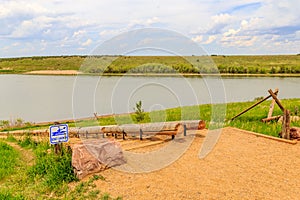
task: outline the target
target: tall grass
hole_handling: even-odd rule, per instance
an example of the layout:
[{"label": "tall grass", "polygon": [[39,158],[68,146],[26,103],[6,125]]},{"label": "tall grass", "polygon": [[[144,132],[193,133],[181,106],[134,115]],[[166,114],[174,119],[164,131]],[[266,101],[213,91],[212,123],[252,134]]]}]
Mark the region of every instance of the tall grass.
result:
[{"label": "tall grass", "polygon": [[[269,100],[257,106],[251,110],[232,121],[230,119],[245,109],[249,107],[257,101],[244,102],[210,105],[212,104],[190,106],[174,108],[163,110],[148,112],[145,113],[145,119],[142,121],[146,123],[153,122],[173,121],[188,120],[196,120],[200,119],[206,121],[207,128],[212,128],[212,124],[216,128],[220,128],[220,126],[229,126],[273,136],[277,136],[281,130],[282,124],[275,121],[267,123],[261,122],[262,119],[267,117],[271,101]],[[120,116],[100,118],[99,120],[99,124],[104,125],[118,124],[137,123],[132,115],[129,114]],[[285,108],[290,110],[292,115],[296,115],[300,116],[300,99],[287,99],[281,101]],[[278,106],[275,106],[273,116],[282,115],[282,112]],[[300,121],[296,122],[292,122],[291,126],[300,126]],[[212,111],[214,109],[214,116],[212,120]]]},{"label": "tall grass", "polygon": [[36,158],[36,164],[29,168],[28,173],[29,177],[33,179],[37,176],[41,178],[49,190],[57,191],[61,188],[64,183],[69,183],[73,181],[77,180],[73,171],[72,163],[72,152],[65,147],[62,147],[62,153],[57,156],[54,152],[53,146],[51,146],[46,142],[41,142],[36,144],[30,137],[26,137],[24,141],[20,143],[27,144],[27,147],[33,147]]},{"label": "tall grass", "polygon": [[17,165],[17,161],[19,156],[18,152],[9,145],[4,142],[0,141],[0,180],[8,176],[13,173],[16,166]]},{"label": "tall grass", "polygon": [[[50,199],[67,199],[65,200],[76,199],[114,199],[106,193],[101,193],[93,182],[97,180],[101,181],[105,181],[105,178],[99,174],[93,176],[86,182],[82,181],[74,184],[75,188],[68,186],[69,183],[77,180],[73,172],[73,169],[71,165],[71,150],[63,147],[61,155],[56,155],[52,146],[47,142],[36,142],[28,135],[21,140],[17,140],[11,135],[7,137],[7,141],[15,142],[23,146],[21,153],[35,153],[35,163],[29,166],[25,159],[20,158],[20,163],[13,160],[18,158],[18,152],[10,146],[5,143],[0,141],[0,175],[3,172],[7,173],[3,179],[5,182],[0,184],[0,200],[5,199],[9,200]],[[14,168],[17,162],[18,166],[16,170]],[[9,175],[9,179],[4,178]],[[117,199],[121,199],[119,196]]]}]

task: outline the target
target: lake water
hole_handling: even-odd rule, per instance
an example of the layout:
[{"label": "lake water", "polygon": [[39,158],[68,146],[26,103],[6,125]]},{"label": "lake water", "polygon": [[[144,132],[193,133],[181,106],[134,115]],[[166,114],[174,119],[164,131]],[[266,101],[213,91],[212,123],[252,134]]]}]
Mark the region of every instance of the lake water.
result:
[{"label": "lake water", "polygon": [[96,112],[100,115],[104,114],[133,112],[133,108],[136,102],[140,100],[143,102],[143,108],[147,111],[190,105],[213,103],[245,101],[253,100],[255,97],[266,96],[268,95],[267,89],[272,89],[279,88],[279,98],[300,98],[299,85],[300,87],[300,78],[254,77],[244,78],[225,78],[219,79],[214,77],[198,78],[170,77],[131,77],[127,76],[113,77],[81,76],[57,76],[23,75],[0,75],[0,89],[1,93],[0,104],[0,120],[21,118],[26,121],[37,122],[86,117],[91,117]]}]

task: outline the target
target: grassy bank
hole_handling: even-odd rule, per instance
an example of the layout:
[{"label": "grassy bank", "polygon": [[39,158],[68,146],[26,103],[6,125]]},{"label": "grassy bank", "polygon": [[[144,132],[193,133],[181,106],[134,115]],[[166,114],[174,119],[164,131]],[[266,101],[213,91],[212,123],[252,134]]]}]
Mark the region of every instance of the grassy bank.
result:
[{"label": "grassy bank", "polygon": [[[104,73],[109,75],[122,74],[130,71],[132,73],[136,74],[143,73],[166,74],[174,73],[195,74],[203,73],[212,74],[219,72],[222,74],[236,74],[247,75],[251,74],[255,75],[264,74],[274,75],[287,74],[300,74],[300,55],[267,55],[265,56],[191,56],[186,58],[192,62],[194,66],[183,57],[175,56],[101,56],[94,58],[86,59],[86,56],[66,56],[44,57],[12,58],[4,58],[0,59],[0,74],[17,74],[40,70],[79,70],[87,74],[95,74]],[[210,60],[214,62],[217,67],[212,66]]]},{"label": "grassy bank", "polygon": [[[26,136],[20,140],[15,139],[13,136],[9,135],[5,141],[3,138],[0,142],[0,195],[0,199],[13,200],[48,199],[94,199],[109,200],[114,199],[110,195],[95,188],[96,186],[93,182],[97,180],[105,181],[105,178],[98,174],[96,174],[86,181],[78,182],[73,172],[71,164],[71,152],[64,148],[61,155],[56,155],[52,146],[49,145],[48,141],[44,142],[37,142],[32,140],[30,136]],[[18,147],[16,149],[6,143],[13,144]],[[33,161],[28,158],[33,158]],[[120,197],[115,199],[121,199]]]},{"label": "grassy bank", "polygon": [[19,157],[18,152],[12,148],[12,147],[1,141],[0,142],[0,181],[2,180],[9,175],[14,172],[15,168],[17,164],[17,160]]},{"label": "grassy bank", "polygon": [[[209,104],[204,105],[190,106],[174,108],[159,111],[145,112],[145,118],[142,123],[156,122],[169,121],[190,120],[200,119],[205,120],[207,124],[207,128],[216,122],[224,122],[224,126],[230,126],[242,129],[256,132],[277,137],[279,132],[281,131],[281,123],[277,123],[276,121],[265,123],[261,122],[261,119],[266,118],[268,114],[270,104],[271,100],[264,102],[248,112],[232,121],[230,121],[231,118],[243,110],[255,103],[257,101],[221,104],[213,106]],[[120,115],[99,117],[98,120],[93,119],[67,123],[71,127],[80,127],[119,124],[138,123],[134,114],[124,114]],[[281,101],[284,106],[291,111],[291,115],[300,116],[300,99],[286,99]],[[6,131],[20,129],[31,130],[35,129],[48,128],[48,125],[38,126],[40,125],[29,125],[29,126],[10,128],[6,128]],[[276,104],[274,111],[273,116],[282,115],[282,112]],[[300,122],[292,122],[291,126],[300,126]],[[216,110],[214,119],[212,119],[212,108]],[[225,116],[222,115],[223,112]]]},{"label": "grassy bank", "polygon": [[[204,105],[173,108],[160,111],[154,111],[149,113],[145,113],[145,118],[141,123],[168,121],[191,120],[200,119],[205,120],[207,124],[207,128],[215,126],[215,123],[224,122],[223,126],[230,126],[242,129],[278,137],[278,134],[281,130],[281,124],[276,121],[265,123],[260,120],[267,117],[271,100],[264,102],[248,112],[232,121],[230,119],[237,114],[255,103],[257,101],[245,102],[241,102],[224,104],[212,105],[208,104]],[[98,121],[83,121],[76,124],[78,126],[84,126],[93,123],[97,125],[123,124],[132,123],[138,123],[134,114],[129,115],[123,115],[99,118]],[[300,116],[300,99],[286,99],[281,101],[284,106],[291,111],[291,115]],[[276,105],[272,116],[282,115],[280,108]],[[292,122],[290,126],[296,126],[300,127],[300,121],[296,122]],[[215,110],[213,119],[212,116],[212,110]]]}]

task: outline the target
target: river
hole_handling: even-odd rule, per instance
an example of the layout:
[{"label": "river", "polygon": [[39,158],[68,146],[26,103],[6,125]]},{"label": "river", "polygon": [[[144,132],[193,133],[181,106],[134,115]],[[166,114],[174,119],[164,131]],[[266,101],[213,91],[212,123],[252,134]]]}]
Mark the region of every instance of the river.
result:
[{"label": "river", "polygon": [[279,98],[300,98],[299,85],[300,87],[300,78],[258,77],[228,77],[220,79],[213,77],[200,78],[168,77],[143,77],[121,76],[102,77],[92,76],[62,76],[40,75],[0,75],[0,89],[1,93],[0,104],[0,120],[5,120],[21,118],[26,121],[33,122],[38,122],[86,117],[91,117],[95,111],[99,115],[132,112],[136,102],[141,100],[143,104],[143,108],[147,111],[190,105],[213,103],[248,101],[252,100],[256,97],[268,95],[267,89],[272,89],[279,88]]}]

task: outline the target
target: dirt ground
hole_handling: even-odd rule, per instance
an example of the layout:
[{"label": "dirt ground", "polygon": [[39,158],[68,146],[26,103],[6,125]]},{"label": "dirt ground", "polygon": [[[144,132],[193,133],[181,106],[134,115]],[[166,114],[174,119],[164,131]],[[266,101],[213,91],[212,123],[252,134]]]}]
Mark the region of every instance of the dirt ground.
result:
[{"label": "dirt ground", "polygon": [[241,131],[231,128],[225,128],[222,133],[215,147],[209,155],[203,159],[199,159],[198,156],[201,145],[205,139],[206,131],[199,131],[192,144],[186,152],[177,161],[166,167],[160,170],[149,173],[137,174],[123,172],[112,169],[99,173],[107,179],[105,181],[99,180],[95,182],[98,189],[102,192],[107,192],[115,197],[122,196],[124,200],[131,199],[228,199],[299,199],[300,195],[300,144],[293,145],[268,139],[245,133]]}]

